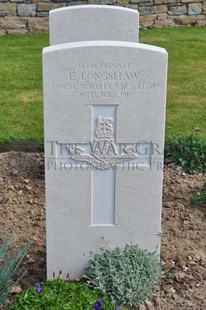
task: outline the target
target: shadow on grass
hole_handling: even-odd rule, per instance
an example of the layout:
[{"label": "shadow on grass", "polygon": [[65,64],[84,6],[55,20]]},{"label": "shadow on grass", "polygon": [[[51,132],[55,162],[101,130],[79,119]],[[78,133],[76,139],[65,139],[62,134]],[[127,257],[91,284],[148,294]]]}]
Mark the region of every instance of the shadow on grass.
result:
[{"label": "shadow on grass", "polygon": [[8,140],[10,141],[0,141],[0,153],[5,152],[12,151],[31,152],[44,152],[44,143],[36,140],[22,140],[18,141],[12,140]]}]

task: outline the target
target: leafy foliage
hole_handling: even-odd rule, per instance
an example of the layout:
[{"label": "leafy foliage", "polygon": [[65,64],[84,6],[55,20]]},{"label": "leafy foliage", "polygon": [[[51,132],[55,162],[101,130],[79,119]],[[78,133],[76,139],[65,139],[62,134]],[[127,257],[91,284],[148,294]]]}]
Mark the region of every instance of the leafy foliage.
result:
[{"label": "leafy foliage", "polygon": [[142,250],[136,245],[127,245],[124,249],[117,248],[114,250],[102,249],[103,253],[93,255],[89,266],[85,271],[89,286],[90,286],[109,296],[113,302],[131,307],[136,307],[138,306],[154,293],[158,286],[161,275],[161,266],[157,258],[155,253],[148,252],[147,250]]},{"label": "leafy foliage", "polygon": [[[66,282],[61,279],[57,279],[53,280],[50,280],[41,285],[41,291],[39,290],[39,286],[30,288],[23,294],[16,297],[16,298],[10,307],[10,310],[25,310],[74,310],[93,310],[96,304],[101,310],[114,310],[115,306],[112,304],[107,296],[102,296],[99,292],[95,290],[91,290],[88,286],[82,283],[78,283]],[[102,307],[98,306],[100,303],[100,299]]]},{"label": "leafy foliage", "polygon": [[3,229],[0,233],[0,241],[1,239],[0,246],[0,304],[3,304],[7,298],[11,290],[13,285],[13,281],[18,282],[23,275],[24,271],[21,267],[20,269],[20,264],[23,258],[24,258],[28,251],[30,246],[30,243],[28,243],[23,246],[15,253],[14,252],[11,245],[11,236],[9,235],[4,236],[4,232]]},{"label": "leafy foliage", "polygon": [[206,206],[206,183],[205,181],[204,186],[202,193],[201,193],[198,195],[193,196],[191,200],[191,204],[194,205],[202,205]]},{"label": "leafy foliage", "polygon": [[187,173],[206,173],[206,142],[200,136],[196,135],[192,135],[186,136],[176,138],[175,140],[168,143],[166,143],[165,150],[165,164],[174,163],[176,167],[181,167],[182,170]]}]

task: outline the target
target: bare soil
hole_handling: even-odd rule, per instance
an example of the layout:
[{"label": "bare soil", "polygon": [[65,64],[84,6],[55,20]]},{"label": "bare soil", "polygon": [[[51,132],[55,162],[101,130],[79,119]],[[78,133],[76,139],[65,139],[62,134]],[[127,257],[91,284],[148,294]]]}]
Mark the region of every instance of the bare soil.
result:
[{"label": "bare soil", "polygon": [[[206,207],[191,207],[190,200],[193,195],[201,191],[206,180],[206,176],[202,175],[189,175],[167,166],[164,171],[164,181],[162,227],[163,232],[161,246],[161,260],[164,265],[165,277],[162,282],[160,291],[145,305],[140,306],[141,310],[147,309],[152,310],[183,310],[187,309],[196,310],[202,310],[206,309]],[[17,247],[32,239],[33,244],[29,253],[24,262],[27,272],[20,284],[19,291],[24,290],[38,282],[42,281],[46,279],[46,259],[45,236],[45,209],[44,186],[44,161],[42,153],[31,153],[11,151],[0,154],[0,227],[5,227],[7,232],[12,233],[14,246]],[[7,309],[6,305],[0,309]]]}]

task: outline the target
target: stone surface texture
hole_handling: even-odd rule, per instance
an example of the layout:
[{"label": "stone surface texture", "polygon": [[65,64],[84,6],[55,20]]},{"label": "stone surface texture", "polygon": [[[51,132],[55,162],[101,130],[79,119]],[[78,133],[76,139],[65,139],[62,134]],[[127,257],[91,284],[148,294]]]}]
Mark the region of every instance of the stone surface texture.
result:
[{"label": "stone surface texture", "polygon": [[36,5],[34,4],[19,4],[17,7],[17,11],[19,16],[29,16],[33,17],[36,16]]},{"label": "stone surface texture", "polygon": [[[48,26],[45,25],[45,20],[41,21],[42,17],[43,19],[49,14],[49,10],[55,9],[68,6],[74,6],[92,4],[96,5],[107,4],[110,6],[121,6],[130,8],[139,11],[140,17],[140,28],[146,29],[149,28],[157,28],[192,25],[199,27],[204,27],[206,22],[206,2],[201,0],[155,0],[151,1],[141,0],[119,0],[115,1],[111,0],[90,0],[70,1],[54,0],[56,1],[44,0],[39,1],[37,0],[0,0],[0,34],[6,34],[10,28],[11,22],[7,23],[6,17],[12,17],[13,30],[17,33],[22,33],[22,28],[18,27],[19,22],[17,21],[23,17],[28,17],[26,24],[26,29],[25,33],[39,33],[48,32]],[[30,17],[40,20],[38,27],[29,27],[29,22],[31,26],[31,21],[28,22]],[[77,21],[67,21],[71,24],[73,33]],[[151,16],[151,19],[146,19],[142,16]],[[159,14],[163,14],[161,20],[160,22]],[[121,24],[120,29],[125,30]],[[38,24],[35,20],[32,24]],[[196,18],[187,18],[193,16]]]},{"label": "stone surface texture", "polygon": [[189,5],[188,14],[191,15],[197,15],[201,14],[202,10],[202,4],[200,3],[192,3],[190,4]]},{"label": "stone surface texture", "polygon": [[[44,105],[45,137],[47,233],[47,277],[52,279],[54,272],[57,276],[61,270],[63,279],[69,274],[70,278],[74,279],[82,277],[84,268],[88,263],[89,257],[83,253],[97,252],[103,243],[102,236],[112,249],[117,246],[124,247],[126,243],[139,244],[140,247],[159,252],[160,248],[162,181],[163,172],[162,167],[162,153],[164,142],[164,132],[167,66],[167,54],[164,49],[132,42],[111,41],[101,41],[105,34],[98,31],[100,41],[90,41],[78,42],[81,37],[81,33],[76,32],[76,43],[65,43],[68,37],[59,45],[53,45],[43,50]],[[91,154],[95,154],[90,162],[93,164],[98,157],[98,152],[94,153],[95,145],[88,151],[79,149],[85,148],[89,141],[97,143],[99,138],[98,132],[102,125],[102,117],[113,122],[114,145],[124,146],[118,154],[129,154],[124,152],[125,144],[138,145],[138,141],[152,141],[158,144],[158,151],[152,151],[150,143],[138,155],[138,159],[123,162],[114,169],[96,169],[83,165],[73,158],[82,158],[91,159]],[[70,157],[66,145],[79,144],[78,149],[82,155]],[[104,201],[110,202],[113,209],[109,211],[111,216],[107,217],[107,205]],[[58,31],[53,30],[53,36],[52,43],[56,42]],[[104,135],[99,137],[111,139],[111,134]],[[108,193],[107,180],[112,186]],[[100,128],[95,125],[100,118]],[[113,152],[112,159],[112,164],[116,157]],[[126,15],[131,12],[126,10]],[[114,34],[116,41],[118,36]]]}]

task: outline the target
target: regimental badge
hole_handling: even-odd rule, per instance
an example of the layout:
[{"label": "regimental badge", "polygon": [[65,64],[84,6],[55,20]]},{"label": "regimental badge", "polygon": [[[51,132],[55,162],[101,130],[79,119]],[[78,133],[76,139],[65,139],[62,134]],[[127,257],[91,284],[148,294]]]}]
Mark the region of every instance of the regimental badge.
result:
[{"label": "regimental badge", "polygon": [[94,141],[90,144],[91,148],[91,153],[89,154],[84,153],[85,151],[83,148],[77,147],[74,145],[67,145],[67,149],[70,155],[71,155],[71,159],[78,161],[86,162],[90,164],[97,169],[106,170],[116,166],[123,161],[129,161],[137,158],[137,154],[133,148],[127,149],[129,150],[124,150],[125,153],[118,154],[117,147],[114,141],[113,119],[110,117],[104,117],[98,116],[96,119],[96,127],[94,131],[95,135]]}]

